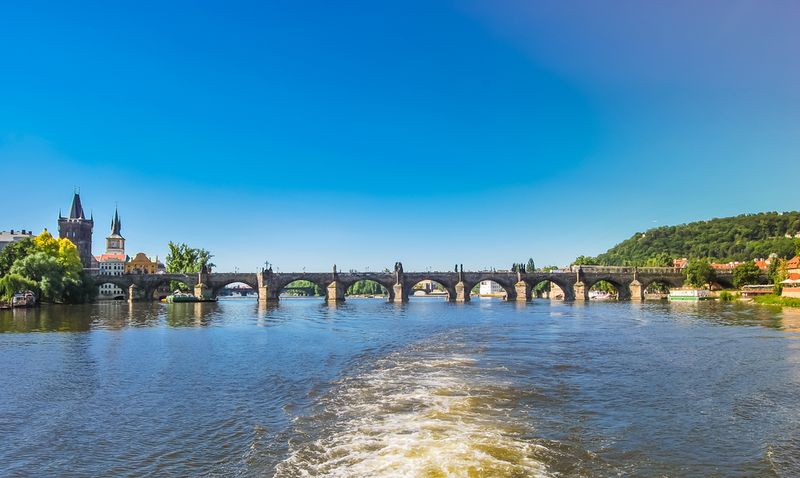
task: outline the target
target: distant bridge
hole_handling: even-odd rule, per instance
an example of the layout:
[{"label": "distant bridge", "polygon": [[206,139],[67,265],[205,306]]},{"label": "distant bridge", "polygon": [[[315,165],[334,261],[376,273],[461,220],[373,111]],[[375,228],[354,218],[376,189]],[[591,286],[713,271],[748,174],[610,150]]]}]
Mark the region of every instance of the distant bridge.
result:
[{"label": "distant bridge", "polygon": [[[619,300],[643,300],[645,290],[652,284],[658,283],[670,288],[682,287],[686,277],[681,269],[668,267],[640,267],[575,266],[566,270],[526,272],[467,271],[457,270],[450,272],[404,272],[398,262],[395,272],[337,272],[334,265],[333,272],[274,272],[270,269],[256,273],[147,274],[95,275],[96,284],[113,284],[123,289],[127,300],[151,300],[156,293],[172,281],[182,282],[194,290],[196,295],[211,298],[217,297],[225,286],[235,283],[243,283],[253,288],[261,301],[273,302],[278,300],[282,292],[296,287],[290,287],[291,283],[300,280],[311,282],[320,288],[329,302],[344,301],[347,289],[360,280],[371,280],[387,289],[389,302],[406,302],[413,293],[413,287],[420,282],[429,280],[439,284],[447,291],[448,301],[469,302],[471,290],[483,281],[494,280],[504,291],[508,301],[530,301],[536,285],[548,281],[558,286],[563,292],[565,300],[588,300],[590,288],[602,280],[616,287]],[[732,274],[728,272],[716,272],[716,284],[725,287],[732,287]]]}]

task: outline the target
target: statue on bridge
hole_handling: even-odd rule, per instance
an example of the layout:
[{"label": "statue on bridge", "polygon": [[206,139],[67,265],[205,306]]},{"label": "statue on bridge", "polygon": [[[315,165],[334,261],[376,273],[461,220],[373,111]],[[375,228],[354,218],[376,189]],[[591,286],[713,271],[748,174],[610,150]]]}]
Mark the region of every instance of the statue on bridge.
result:
[{"label": "statue on bridge", "polygon": [[401,277],[403,274],[403,267],[401,262],[396,262],[394,267],[396,279],[396,284],[400,284],[401,282]]}]

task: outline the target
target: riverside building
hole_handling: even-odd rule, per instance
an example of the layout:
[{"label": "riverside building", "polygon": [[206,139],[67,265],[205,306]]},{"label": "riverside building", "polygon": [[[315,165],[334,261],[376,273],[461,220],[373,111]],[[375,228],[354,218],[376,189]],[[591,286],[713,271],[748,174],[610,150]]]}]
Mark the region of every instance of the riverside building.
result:
[{"label": "riverside building", "polygon": [[[111,232],[106,238],[106,252],[96,258],[99,264],[99,272],[103,275],[121,275],[125,273],[125,265],[128,259],[125,253],[125,239],[121,234],[121,223],[117,209],[111,223]],[[99,299],[109,299],[124,298],[124,291],[116,285],[106,283],[99,286]]]}]

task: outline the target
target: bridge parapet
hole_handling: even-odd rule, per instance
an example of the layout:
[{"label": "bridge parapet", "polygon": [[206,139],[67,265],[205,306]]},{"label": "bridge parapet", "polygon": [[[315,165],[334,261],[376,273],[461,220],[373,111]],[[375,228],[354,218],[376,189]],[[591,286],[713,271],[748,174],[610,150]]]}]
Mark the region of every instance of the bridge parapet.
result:
[{"label": "bridge parapet", "polygon": [[[146,298],[150,298],[158,287],[170,281],[181,281],[192,289],[202,280],[212,296],[217,296],[224,286],[238,282],[246,284],[258,292],[260,300],[276,301],[284,287],[297,280],[305,280],[314,284],[327,295],[334,291],[335,299],[342,300],[346,290],[358,281],[365,280],[374,281],[388,290],[389,301],[406,301],[415,284],[429,279],[440,284],[448,291],[451,300],[468,301],[471,290],[482,281],[489,280],[496,282],[503,288],[509,300],[527,300],[538,284],[544,281],[550,281],[562,289],[566,300],[588,298],[588,289],[601,280],[609,281],[618,289],[620,299],[638,298],[649,284],[662,281],[672,287],[678,287],[683,284],[684,274],[680,268],[664,267],[575,266],[567,269],[549,271],[519,272],[490,270],[478,271],[467,271],[457,269],[452,271],[404,272],[398,262],[394,272],[338,272],[334,269],[328,272],[274,272],[268,269],[257,273],[238,273],[218,272],[202,274],[131,274],[117,275],[99,274],[94,277],[98,284],[109,283],[117,285],[127,291],[133,286]],[[719,283],[726,285],[730,283],[732,275],[729,271],[716,271]]]}]

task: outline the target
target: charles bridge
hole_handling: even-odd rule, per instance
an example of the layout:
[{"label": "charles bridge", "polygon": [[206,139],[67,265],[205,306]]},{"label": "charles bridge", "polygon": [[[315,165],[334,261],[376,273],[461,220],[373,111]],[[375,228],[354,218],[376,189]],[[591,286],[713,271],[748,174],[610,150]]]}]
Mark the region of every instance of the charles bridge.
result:
[{"label": "charles bridge", "polygon": [[[202,272],[195,274],[145,274],[101,275],[95,276],[96,284],[113,284],[123,289],[128,300],[150,300],[172,281],[181,282],[193,289],[196,296],[209,299],[216,298],[227,285],[243,282],[257,292],[260,301],[273,302],[278,300],[282,291],[293,282],[300,280],[311,282],[320,288],[329,302],[344,301],[347,289],[358,281],[367,280],[378,283],[387,290],[389,302],[406,302],[413,293],[413,287],[424,280],[439,283],[446,291],[449,302],[468,302],[474,286],[488,280],[494,281],[505,291],[506,300],[523,302],[531,300],[534,288],[546,280],[563,290],[563,300],[588,300],[590,288],[602,280],[616,287],[619,300],[643,300],[645,291],[651,284],[658,283],[670,288],[682,287],[686,278],[681,269],[668,267],[640,267],[575,266],[565,270],[527,272],[521,271],[467,271],[457,268],[450,272],[403,272],[402,264],[396,263],[394,272],[338,272],[335,265],[331,272],[274,272],[270,269],[255,273]],[[732,287],[732,275],[728,272],[716,272],[716,283],[725,287]]]}]

